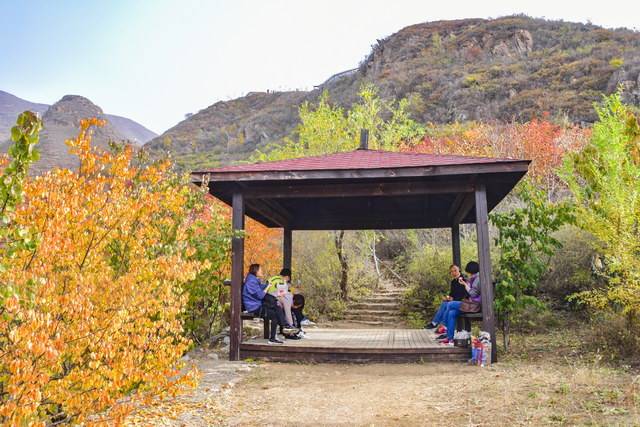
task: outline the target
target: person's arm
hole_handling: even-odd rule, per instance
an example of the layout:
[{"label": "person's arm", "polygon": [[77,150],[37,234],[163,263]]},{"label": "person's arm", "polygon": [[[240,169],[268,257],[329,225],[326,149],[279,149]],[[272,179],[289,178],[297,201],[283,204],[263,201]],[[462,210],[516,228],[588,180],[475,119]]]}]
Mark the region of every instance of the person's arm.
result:
[{"label": "person's arm", "polygon": [[480,296],[481,292],[479,278],[477,278],[474,283],[473,286],[469,286],[467,287],[467,291],[469,295],[471,298]]},{"label": "person's arm", "polygon": [[248,294],[256,298],[261,300],[265,298],[266,293],[261,284],[257,278],[251,278],[245,286]]}]

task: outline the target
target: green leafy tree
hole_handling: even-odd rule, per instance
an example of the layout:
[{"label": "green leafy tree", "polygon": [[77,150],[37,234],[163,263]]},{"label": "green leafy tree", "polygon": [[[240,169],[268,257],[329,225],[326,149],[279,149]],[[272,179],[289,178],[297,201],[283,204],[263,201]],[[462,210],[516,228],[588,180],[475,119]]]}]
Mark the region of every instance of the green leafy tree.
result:
[{"label": "green leafy tree", "polygon": [[347,111],[340,107],[331,104],[328,92],[324,91],[315,107],[305,102],[299,109],[300,122],[295,133],[298,138],[286,138],[282,144],[272,144],[263,152],[258,151],[253,160],[265,161],[304,157],[358,149],[361,129],[369,129],[369,147],[373,149],[397,150],[401,143],[413,143],[424,134],[424,127],[409,117],[407,109],[409,102],[405,99],[396,102],[383,100],[378,93],[378,89],[372,84],[366,83],[361,86],[359,94],[360,100]]},{"label": "green leafy tree", "polygon": [[[42,121],[36,114],[29,111],[26,111],[19,115],[16,124],[11,130],[11,138],[14,143],[8,150],[9,159],[4,169],[0,169],[0,245],[5,251],[7,259],[11,259],[14,252],[20,249],[33,249],[36,244],[36,240],[28,228],[13,225],[16,206],[23,200],[23,182],[27,175],[30,165],[39,159],[39,153],[35,148],[39,141],[39,133],[42,128]],[[6,267],[0,263],[0,270]],[[3,285],[3,291],[9,291]]]},{"label": "green leafy tree", "polygon": [[509,346],[509,332],[511,320],[516,317],[527,307],[543,308],[543,304],[535,295],[537,284],[547,271],[550,259],[561,246],[560,241],[553,234],[566,224],[574,221],[570,204],[565,202],[553,203],[549,202],[544,191],[537,189],[525,180],[519,189],[518,194],[523,206],[504,212],[491,214],[491,221],[498,229],[498,237],[494,240],[501,254],[497,267],[497,280],[495,292],[495,306],[497,314],[501,317],[505,351]]},{"label": "green leafy tree", "polygon": [[210,339],[212,335],[224,325],[224,314],[228,307],[228,288],[222,283],[228,275],[232,232],[228,217],[222,210],[222,206],[208,202],[201,191],[193,197],[201,196],[198,200],[199,205],[193,210],[199,213],[187,232],[187,239],[192,250],[188,259],[202,263],[206,266],[196,274],[195,278],[184,285],[183,289],[188,295],[187,309],[185,311],[185,330],[193,341],[197,343],[202,343]]},{"label": "green leafy tree", "polygon": [[599,119],[594,125],[590,142],[581,151],[567,156],[562,175],[575,199],[577,222],[578,226],[595,236],[595,249],[600,256],[595,265],[608,284],[604,287],[576,294],[574,299],[598,311],[620,314],[626,318],[628,331],[635,336],[640,317],[640,123],[636,113],[621,101],[621,96],[619,92],[606,97],[596,108]]}]

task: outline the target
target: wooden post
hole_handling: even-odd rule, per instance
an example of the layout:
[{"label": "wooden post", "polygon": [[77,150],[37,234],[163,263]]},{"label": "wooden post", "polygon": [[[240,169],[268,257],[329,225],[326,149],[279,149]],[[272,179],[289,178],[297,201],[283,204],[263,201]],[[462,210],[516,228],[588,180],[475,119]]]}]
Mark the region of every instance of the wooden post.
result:
[{"label": "wooden post", "polygon": [[451,230],[452,242],[452,257],[453,263],[462,269],[461,262],[461,254],[460,239],[459,224],[452,224]]},{"label": "wooden post", "polygon": [[[229,360],[236,361],[240,359],[240,345],[242,337],[242,322],[241,318],[242,304],[242,297],[241,292],[243,280],[244,268],[244,236],[240,235],[234,235],[232,239],[231,304],[230,327],[230,345]],[[235,234],[244,231],[244,206],[243,195],[240,193],[234,193],[232,197],[232,229]]]},{"label": "wooden post", "polygon": [[483,320],[482,323],[482,329],[491,334],[492,350],[492,361],[497,363],[497,356],[496,333],[494,311],[494,293],[492,281],[492,277],[490,253],[490,241],[488,225],[488,213],[486,193],[486,188],[485,184],[479,184],[476,189],[475,194],[477,240],[478,260],[480,267],[480,276]]},{"label": "wooden post", "polygon": [[292,232],[291,228],[285,227],[283,233],[283,268],[287,268],[291,269],[292,261]]}]

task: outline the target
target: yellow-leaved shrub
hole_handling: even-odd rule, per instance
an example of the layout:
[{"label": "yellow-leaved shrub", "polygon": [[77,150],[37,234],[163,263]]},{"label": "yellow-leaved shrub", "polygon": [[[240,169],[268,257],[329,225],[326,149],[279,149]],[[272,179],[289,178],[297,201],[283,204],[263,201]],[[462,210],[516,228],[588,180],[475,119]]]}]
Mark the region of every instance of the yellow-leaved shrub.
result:
[{"label": "yellow-leaved shrub", "polygon": [[0,246],[0,282],[4,291],[0,322],[0,422],[5,425],[41,425],[58,422],[118,424],[135,405],[155,397],[174,393],[195,377],[193,372],[179,374],[179,360],[190,344],[183,334],[181,315],[187,300],[181,286],[196,276],[203,263],[189,260],[190,251],[185,235],[193,205],[193,189],[171,171],[169,162],[139,163],[131,146],[104,152],[91,148],[90,126],[102,124],[97,119],[82,121],[80,135],[67,143],[80,160],[79,170],[55,169],[41,176],[24,180],[24,200],[16,206],[13,226],[30,230],[38,245],[21,247],[9,257]]}]

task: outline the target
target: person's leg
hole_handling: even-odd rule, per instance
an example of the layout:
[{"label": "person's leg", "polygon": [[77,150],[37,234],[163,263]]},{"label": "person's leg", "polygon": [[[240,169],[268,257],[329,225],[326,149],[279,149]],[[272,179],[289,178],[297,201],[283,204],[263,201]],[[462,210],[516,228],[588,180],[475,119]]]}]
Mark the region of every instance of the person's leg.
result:
[{"label": "person's leg", "polygon": [[[275,340],[278,329],[278,321],[277,316],[274,315],[276,314],[272,314],[270,319],[271,323],[270,332],[270,338],[271,340]],[[267,321],[266,318],[265,321]]]},{"label": "person's leg", "polygon": [[285,294],[284,296],[279,297],[279,300],[282,307],[284,311],[285,317],[286,320],[288,325],[292,326],[293,324],[293,318],[291,310],[292,304],[292,299],[290,293],[289,295]]},{"label": "person's leg", "polygon": [[296,321],[296,326],[300,329],[302,329],[302,327],[301,323],[304,318],[304,316],[301,309],[292,309],[292,313]]},{"label": "person's leg", "polygon": [[456,324],[456,320],[458,316],[460,311],[461,301],[451,301],[448,306],[446,323],[447,331],[447,337],[449,341],[453,340],[455,332]]},{"label": "person's leg", "polygon": [[282,327],[288,326],[287,325],[283,308],[279,306],[276,306],[274,312],[275,310],[275,314],[278,324]]},{"label": "person's leg", "polygon": [[446,320],[446,314],[448,310],[448,306],[449,302],[445,301],[441,303],[441,304],[434,317],[432,321],[432,324],[437,325],[445,322]]}]

